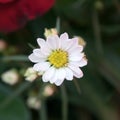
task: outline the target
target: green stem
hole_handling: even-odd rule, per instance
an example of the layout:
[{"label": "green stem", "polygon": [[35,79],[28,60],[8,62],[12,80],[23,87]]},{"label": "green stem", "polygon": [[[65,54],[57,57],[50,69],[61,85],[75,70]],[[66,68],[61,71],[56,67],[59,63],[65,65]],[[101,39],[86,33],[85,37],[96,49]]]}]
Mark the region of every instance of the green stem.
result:
[{"label": "green stem", "polygon": [[62,100],[62,120],[68,120],[68,102],[66,90],[64,85],[61,86]]},{"label": "green stem", "polygon": [[39,112],[39,116],[40,120],[47,120],[47,113],[46,100],[44,96],[43,95],[44,87],[48,84],[45,83],[44,82],[40,88],[38,97],[41,102],[41,107]]},{"label": "green stem", "polygon": [[60,33],[60,18],[58,17],[56,21],[56,28],[58,33]]},{"label": "green stem", "polygon": [[41,99],[41,103],[40,116],[40,120],[47,120],[47,114],[46,101],[45,99]]},{"label": "green stem", "polygon": [[97,11],[95,9],[93,12],[92,19],[94,32],[95,40],[95,44],[97,52],[101,55],[103,55],[103,49],[101,36],[100,25]]}]

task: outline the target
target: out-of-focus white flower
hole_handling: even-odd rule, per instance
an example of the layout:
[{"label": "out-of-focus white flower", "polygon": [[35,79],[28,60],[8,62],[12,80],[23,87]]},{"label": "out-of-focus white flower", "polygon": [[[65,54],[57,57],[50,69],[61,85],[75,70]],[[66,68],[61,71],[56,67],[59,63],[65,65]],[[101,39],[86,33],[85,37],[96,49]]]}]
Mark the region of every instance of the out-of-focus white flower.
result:
[{"label": "out-of-focus white flower", "polygon": [[39,72],[35,71],[32,67],[29,67],[26,71],[24,75],[25,76],[25,80],[32,82],[39,76],[37,75],[41,75],[37,73]]},{"label": "out-of-focus white flower", "polygon": [[83,73],[80,68],[86,65],[87,65],[87,60],[83,58],[85,56],[83,52],[83,46],[78,44],[78,38],[73,38],[71,39],[69,38],[67,33],[66,33],[61,34],[59,38],[58,35],[56,35],[48,36],[46,42],[44,39],[40,38],[37,39],[38,45],[39,43],[40,48],[36,49],[34,49],[32,54],[30,55],[29,56],[30,61],[31,61],[36,64],[33,67],[34,70],[39,71],[43,71],[42,80],[45,82],[55,83],[58,87],[59,86],[63,83],[64,79],[68,80],[69,81],[73,80],[73,76],[77,77],[75,78],[79,78],[83,77]]},{"label": "out-of-focus white flower", "polygon": [[49,29],[45,29],[45,31],[44,35],[46,38],[51,35],[57,35],[58,34],[57,29],[53,28]]},{"label": "out-of-focus white flower", "polygon": [[43,96],[48,97],[53,95],[55,91],[54,86],[52,85],[46,85],[44,88],[43,92]]},{"label": "out-of-focus white flower", "polygon": [[37,109],[36,110],[40,109],[41,105],[41,101],[39,100],[37,96],[29,96],[27,100],[27,104],[28,106],[29,107],[33,109]]},{"label": "out-of-focus white flower", "polygon": [[8,71],[7,71],[1,75],[2,81],[3,81],[8,84],[13,85],[17,83],[19,79],[19,75],[17,71],[18,70],[12,69]]}]

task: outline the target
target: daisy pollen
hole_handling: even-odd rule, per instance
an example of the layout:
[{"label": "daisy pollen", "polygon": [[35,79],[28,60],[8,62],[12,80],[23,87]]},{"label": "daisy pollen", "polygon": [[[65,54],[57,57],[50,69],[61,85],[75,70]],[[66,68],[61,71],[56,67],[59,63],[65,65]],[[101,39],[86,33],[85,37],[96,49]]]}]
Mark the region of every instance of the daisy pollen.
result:
[{"label": "daisy pollen", "polygon": [[60,49],[53,51],[49,57],[48,58],[49,62],[55,67],[58,68],[66,66],[68,62],[68,53],[67,52]]},{"label": "daisy pollen", "polygon": [[69,81],[73,80],[73,77],[79,78],[83,77],[83,73],[81,69],[80,68],[86,65],[87,65],[87,59],[85,58],[85,54],[81,51],[83,51],[83,46],[81,45],[79,45],[78,38],[73,38],[71,39],[69,38],[67,33],[64,33],[60,35],[60,37],[57,35],[52,35],[47,37],[46,40],[42,39],[43,38],[38,38],[37,41],[40,48],[34,49],[32,54],[28,56],[31,62],[35,63],[33,67],[34,70],[39,72],[43,72],[42,79],[44,82],[48,82],[56,84],[58,86],[62,84],[65,79]]}]

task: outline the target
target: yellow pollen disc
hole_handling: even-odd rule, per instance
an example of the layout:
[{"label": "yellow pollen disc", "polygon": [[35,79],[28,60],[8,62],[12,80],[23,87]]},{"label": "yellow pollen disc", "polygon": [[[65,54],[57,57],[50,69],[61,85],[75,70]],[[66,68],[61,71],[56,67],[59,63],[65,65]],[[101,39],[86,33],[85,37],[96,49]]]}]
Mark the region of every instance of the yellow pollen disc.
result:
[{"label": "yellow pollen disc", "polygon": [[53,51],[49,57],[48,58],[49,62],[55,67],[58,68],[66,66],[66,65],[68,62],[68,53],[65,51],[59,49],[54,51]]}]

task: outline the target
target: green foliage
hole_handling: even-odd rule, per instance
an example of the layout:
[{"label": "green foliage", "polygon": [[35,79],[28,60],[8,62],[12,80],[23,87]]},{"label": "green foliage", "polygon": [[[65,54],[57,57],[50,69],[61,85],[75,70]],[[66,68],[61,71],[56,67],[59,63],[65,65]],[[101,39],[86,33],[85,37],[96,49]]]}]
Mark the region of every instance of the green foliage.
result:
[{"label": "green foliage", "polygon": [[[8,104],[4,105],[4,107],[0,107],[0,119],[3,120],[30,120],[30,115],[23,101],[20,97],[18,97],[14,99],[13,98],[12,102],[11,102]],[[8,90],[6,89],[9,89],[1,85],[0,94],[0,99],[1,103],[5,100],[7,99],[8,95],[12,94],[12,90],[11,92]]]}]

